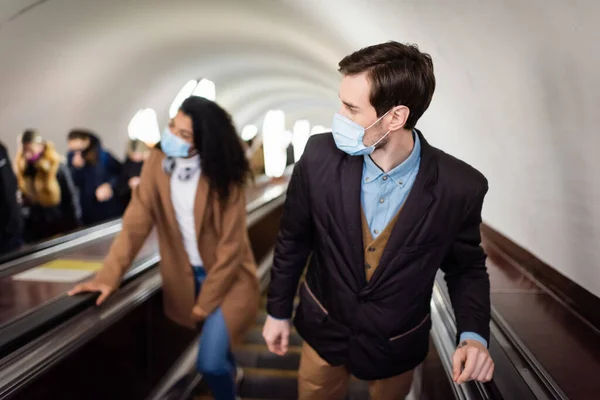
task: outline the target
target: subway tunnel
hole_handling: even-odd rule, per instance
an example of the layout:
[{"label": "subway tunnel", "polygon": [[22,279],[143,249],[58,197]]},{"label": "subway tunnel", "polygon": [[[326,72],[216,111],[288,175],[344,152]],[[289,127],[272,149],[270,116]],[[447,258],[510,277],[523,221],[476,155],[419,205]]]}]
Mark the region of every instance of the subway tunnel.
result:
[{"label": "subway tunnel", "polygon": [[[109,152],[122,161],[132,138],[154,145],[184,99],[193,94],[212,99],[230,113],[249,155],[259,160],[255,180],[246,190],[247,229],[261,290],[260,313],[235,354],[245,374],[238,391],[243,399],[298,399],[297,377],[303,337],[293,329],[288,354],[279,358],[268,351],[261,334],[276,243],[290,179],[309,137],[330,134],[333,115],[340,108],[338,64],[343,57],[363,47],[391,40],[414,44],[432,56],[436,82],[432,103],[416,126],[431,145],[468,163],[483,174],[490,185],[482,209],[481,240],[490,281],[491,314],[489,352],[497,367],[491,382],[453,383],[452,360],[458,327],[442,271],[437,274],[431,300],[429,354],[417,370],[408,399],[600,399],[600,316],[600,282],[598,245],[600,216],[596,150],[599,145],[595,105],[600,104],[600,57],[594,49],[599,33],[600,4],[590,1],[429,1],[303,0],[203,1],[113,0],[9,0],[0,4],[0,140],[14,161],[25,129],[34,129],[62,155],[68,154],[67,135],[74,128],[92,130]],[[158,234],[151,233],[118,289],[101,307],[94,306],[95,294],[67,296],[68,289],[97,272],[124,223],[119,216],[28,244],[0,256],[0,399],[200,399],[211,398],[205,380],[195,369],[199,333],[177,325],[163,315]],[[369,399],[366,382],[351,378],[348,399]]]}]

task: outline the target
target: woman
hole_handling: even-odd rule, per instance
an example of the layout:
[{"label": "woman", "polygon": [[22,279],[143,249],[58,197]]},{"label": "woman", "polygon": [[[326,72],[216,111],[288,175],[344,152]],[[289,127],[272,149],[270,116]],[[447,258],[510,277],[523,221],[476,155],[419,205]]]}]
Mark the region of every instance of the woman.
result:
[{"label": "woman", "polygon": [[121,203],[114,194],[118,178],[121,172],[121,163],[115,159],[113,155],[102,147],[101,140],[94,134],[88,131],[78,129],[71,131],[68,135],[68,162],[74,183],[79,192],[79,200],[82,210],[82,222],[87,226],[95,224],[120,217],[123,210]]},{"label": "woman", "polygon": [[125,208],[128,205],[131,199],[132,190],[138,185],[139,186],[141,169],[144,162],[148,157],[151,151],[145,143],[138,139],[129,140],[126,159],[124,164],[116,186],[116,191],[118,196]]},{"label": "woman", "polygon": [[154,226],[157,230],[161,252],[161,272],[163,279],[164,304],[166,315],[181,325],[201,328],[201,334],[197,366],[217,400],[236,399],[236,369],[231,347],[240,342],[244,333],[253,325],[258,309],[259,293],[256,266],[248,238],[246,223],[246,206],[244,186],[249,174],[249,165],[230,117],[222,108],[212,101],[195,96],[186,99],[162,136],[159,150],[154,148],[142,169],[140,184],[133,190],[132,199],[124,215],[123,230],[115,240],[105,261],[104,267],[93,280],[76,286],[69,294],[91,291],[101,292],[97,302],[102,303],[119,285],[120,280]]},{"label": "woman", "polygon": [[80,209],[76,191],[68,169],[61,161],[61,157],[50,142],[45,142],[37,132],[32,130],[26,130],[21,137],[21,147],[18,152],[15,161],[15,170],[25,212],[25,238],[27,242],[37,241],[75,230],[80,224]]}]

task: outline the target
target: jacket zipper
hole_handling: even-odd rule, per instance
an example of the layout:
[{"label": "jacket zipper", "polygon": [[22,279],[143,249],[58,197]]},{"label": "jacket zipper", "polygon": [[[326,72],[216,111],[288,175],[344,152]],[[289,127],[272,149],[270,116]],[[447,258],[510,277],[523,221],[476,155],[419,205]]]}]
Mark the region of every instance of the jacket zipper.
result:
[{"label": "jacket zipper", "polygon": [[422,326],[428,319],[430,315],[428,313],[423,320],[416,326],[408,331],[396,336],[389,339],[390,342],[396,340],[409,334],[413,332]]},{"label": "jacket zipper", "polygon": [[313,293],[309,287],[306,281],[305,280],[304,285],[308,293],[313,300],[319,307],[323,312],[324,314],[328,315],[328,312],[323,306]]}]

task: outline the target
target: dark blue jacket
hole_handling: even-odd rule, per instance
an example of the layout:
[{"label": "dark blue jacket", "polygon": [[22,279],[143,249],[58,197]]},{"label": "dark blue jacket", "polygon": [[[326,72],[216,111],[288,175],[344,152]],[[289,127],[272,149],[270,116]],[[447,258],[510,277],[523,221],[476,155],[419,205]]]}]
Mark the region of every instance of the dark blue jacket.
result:
[{"label": "dark blue jacket", "polygon": [[[122,213],[123,209],[116,195],[116,190],[117,182],[122,167],[120,163],[107,151],[99,147],[91,151],[97,152],[97,161],[95,164],[87,163],[81,168],[75,168],[72,163],[73,156],[72,152],[68,154],[68,162],[73,181],[79,192],[79,197],[82,213],[82,221],[84,225],[92,225],[112,219],[120,217]],[[103,202],[99,202],[96,197],[96,189],[104,183],[109,183],[113,190],[113,196],[110,200]]]}]

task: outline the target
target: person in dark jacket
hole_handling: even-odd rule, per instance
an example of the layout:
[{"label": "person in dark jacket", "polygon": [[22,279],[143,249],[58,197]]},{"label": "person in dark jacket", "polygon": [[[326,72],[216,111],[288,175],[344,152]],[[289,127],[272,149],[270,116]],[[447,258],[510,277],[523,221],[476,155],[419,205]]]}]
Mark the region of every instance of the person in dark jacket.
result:
[{"label": "person in dark jacket", "polygon": [[281,355],[287,352],[294,297],[307,261],[308,266],[294,320],[297,331],[304,340],[299,373],[299,399],[344,399],[346,394],[350,375],[369,382],[371,399],[402,399],[410,393],[414,371],[427,357],[431,324],[430,305],[435,276],[440,268],[444,272],[457,322],[457,348],[452,359],[454,381],[460,384],[469,380],[490,381],[495,367],[487,348],[490,334],[490,284],[485,264],[486,256],[480,245],[481,208],[489,186],[486,178],[471,166],[431,146],[415,125],[430,104],[435,87],[432,59],[414,46],[388,42],[359,50],[338,63],[343,76],[339,92],[342,107],[334,116],[331,133],[312,136],[294,169],[287,195],[277,241],[267,303],[268,316],[262,333],[270,350]]},{"label": "person in dark jacket", "polygon": [[80,203],[82,210],[82,220],[84,225],[88,226],[120,217],[123,213],[123,208],[115,193],[118,178],[121,172],[121,163],[115,159],[111,153],[103,149],[100,139],[94,134],[85,130],[77,129],[70,132],[68,136],[68,163],[75,185],[78,189]]},{"label": "person in dark jacket", "polygon": [[117,187],[116,191],[119,198],[125,209],[130,202],[132,190],[139,185],[141,170],[144,162],[148,157],[150,153],[149,147],[142,141],[138,139],[134,139],[129,142],[128,147],[127,156],[117,183]]},{"label": "person in dark jacket", "polygon": [[8,153],[4,145],[0,142],[0,255],[19,248],[22,244],[22,224],[20,207],[17,200],[17,182]]},{"label": "person in dark jacket", "polygon": [[53,144],[45,141],[35,130],[26,130],[21,138],[21,147],[17,154],[15,161],[15,167],[19,189],[20,189],[25,213],[25,240],[29,242],[38,241],[72,231],[81,225],[81,214],[77,192],[71,178],[70,172],[67,166],[63,163]]}]

